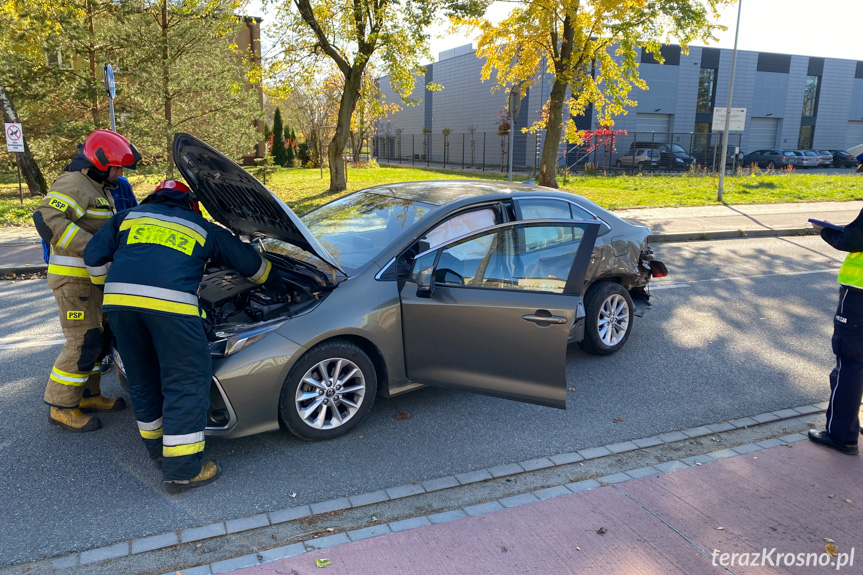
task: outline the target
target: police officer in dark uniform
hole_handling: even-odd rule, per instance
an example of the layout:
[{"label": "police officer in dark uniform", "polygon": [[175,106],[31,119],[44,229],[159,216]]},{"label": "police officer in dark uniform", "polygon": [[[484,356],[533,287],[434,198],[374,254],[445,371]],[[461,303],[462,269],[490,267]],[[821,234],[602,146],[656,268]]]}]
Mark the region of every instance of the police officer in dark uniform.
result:
[{"label": "police officer in dark uniform", "polygon": [[211,483],[221,474],[221,466],[212,460],[202,462],[212,369],[207,339],[200,315],[196,293],[207,262],[230,267],[268,289],[281,290],[282,283],[279,273],[254,249],[224,229],[203,219],[190,189],[179,181],[165,180],[140,206],[118,213],[91,240],[84,252],[84,261],[94,283],[104,285],[103,309],[109,317],[126,370],[130,394],[139,430],[150,457],[161,465],[164,483],[168,491],[175,492]]},{"label": "police officer in dark uniform", "polygon": [[837,281],[841,284],[837,311],[834,320],[834,330],[831,343],[838,362],[830,375],[831,394],[826,414],[827,422],[826,429],[809,430],[809,440],[849,455],[858,454],[858,438],[860,431],[859,412],[863,395],[863,210],[855,220],[842,229],[834,229],[812,224],[824,240],[837,250],[849,252],[841,266]]}]

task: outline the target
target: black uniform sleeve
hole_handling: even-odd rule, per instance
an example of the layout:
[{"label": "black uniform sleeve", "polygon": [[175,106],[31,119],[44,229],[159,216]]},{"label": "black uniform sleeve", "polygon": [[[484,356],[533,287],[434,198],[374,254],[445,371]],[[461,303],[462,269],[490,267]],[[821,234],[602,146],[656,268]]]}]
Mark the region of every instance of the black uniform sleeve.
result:
[{"label": "black uniform sleeve", "polygon": [[90,240],[83,250],[83,258],[92,283],[100,286],[104,285],[107,274],[115,253],[119,246],[119,227],[128,211],[124,211],[111,217]]},{"label": "black uniform sleeve", "polygon": [[251,246],[243,242],[229,231],[218,226],[210,226],[208,230],[208,240],[213,242],[211,257],[212,261],[218,265],[232,268],[256,283],[263,285],[268,289],[279,290],[282,286],[281,276],[268,260],[264,258]]},{"label": "black uniform sleeve", "polygon": [[835,249],[848,252],[863,252],[863,210],[861,214],[841,231],[828,228],[821,229],[820,236]]}]

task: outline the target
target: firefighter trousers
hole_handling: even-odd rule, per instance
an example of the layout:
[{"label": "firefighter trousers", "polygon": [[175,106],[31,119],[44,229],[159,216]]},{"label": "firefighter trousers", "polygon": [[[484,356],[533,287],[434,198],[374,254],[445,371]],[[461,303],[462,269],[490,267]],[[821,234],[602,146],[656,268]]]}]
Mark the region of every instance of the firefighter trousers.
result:
[{"label": "firefighter trousers", "polygon": [[201,469],[204,438],[212,376],[212,364],[207,340],[200,317],[127,310],[112,310],[107,313],[125,369],[131,400],[140,434],[151,458],[162,457],[163,480],[187,480],[197,476]]},{"label": "firefighter trousers", "polygon": [[831,394],[826,414],[827,422],[826,428],[830,438],[841,444],[857,444],[860,429],[859,412],[863,395],[863,291],[843,286],[840,290],[839,303],[834,321],[834,333],[832,339],[832,346],[838,363],[830,375]]},{"label": "firefighter trousers", "polygon": [[61,328],[66,341],[52,369],[44,394],[44,401],[50,405],[61,408],[77,408],[83,396],[93,396],[101,393],[100,361],[103,355],[103,333],[101,309],[102,293],[100,289],[91,283],[69,282],[52,289],[58,305]]}]

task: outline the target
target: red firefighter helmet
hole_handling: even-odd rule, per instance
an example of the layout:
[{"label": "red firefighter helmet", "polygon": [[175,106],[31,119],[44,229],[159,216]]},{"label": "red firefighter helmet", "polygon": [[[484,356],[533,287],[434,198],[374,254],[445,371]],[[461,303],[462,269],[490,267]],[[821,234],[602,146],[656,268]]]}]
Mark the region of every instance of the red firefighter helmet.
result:
[{"label": "red firefighter helmet", "polygon": [[155,188],[154,193],[163,190],[175,190],[189,194],[189,200],[192,208],[195,212],[200,214],[201,212],[199,204],[192,190],[185,184],[176,180],[164,180]]},{"label": "red firefighter helmet", "polygon": [[110,167],[114,166],[136,170],[137,163],[142,157],[135,147],[123,136],[109,130],[95,130],[87,139],[82,150],[84,156],[93,164],[96,169],[103,171],[108,171]]}]

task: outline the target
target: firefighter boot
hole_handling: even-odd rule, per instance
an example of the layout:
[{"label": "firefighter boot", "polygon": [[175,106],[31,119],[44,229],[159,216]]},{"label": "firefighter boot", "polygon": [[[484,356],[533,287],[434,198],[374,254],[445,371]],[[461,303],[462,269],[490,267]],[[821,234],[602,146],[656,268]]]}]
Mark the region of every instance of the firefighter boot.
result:
[{"label": "firefighter boot", "polygon": [[216,461],[210,460],[203,463],[199,474],[190,480],[175,480],[163,481],[166,490],[170,493],[180,493],[192,488],[209,484],[216,480],[222,473],[222,467]]},{"label": "firefighter boot", "polygon": [[121,410],[126,407],[126,401],[122,398],[108,398],[100,394],[90,397],[83,397],[80,401],[79,407],[82,412],[86,413],[90,413],[94,411],[112,412]]},{"label": "firefighter boot", "polygon": [[66,409],[50,406],[49,421],[51,424],[58,425],[70,431],[77,432],[88,432],[98,430],[101,426],[101,422],[98,417],[85,415],[81,410],[77,408]]}]

